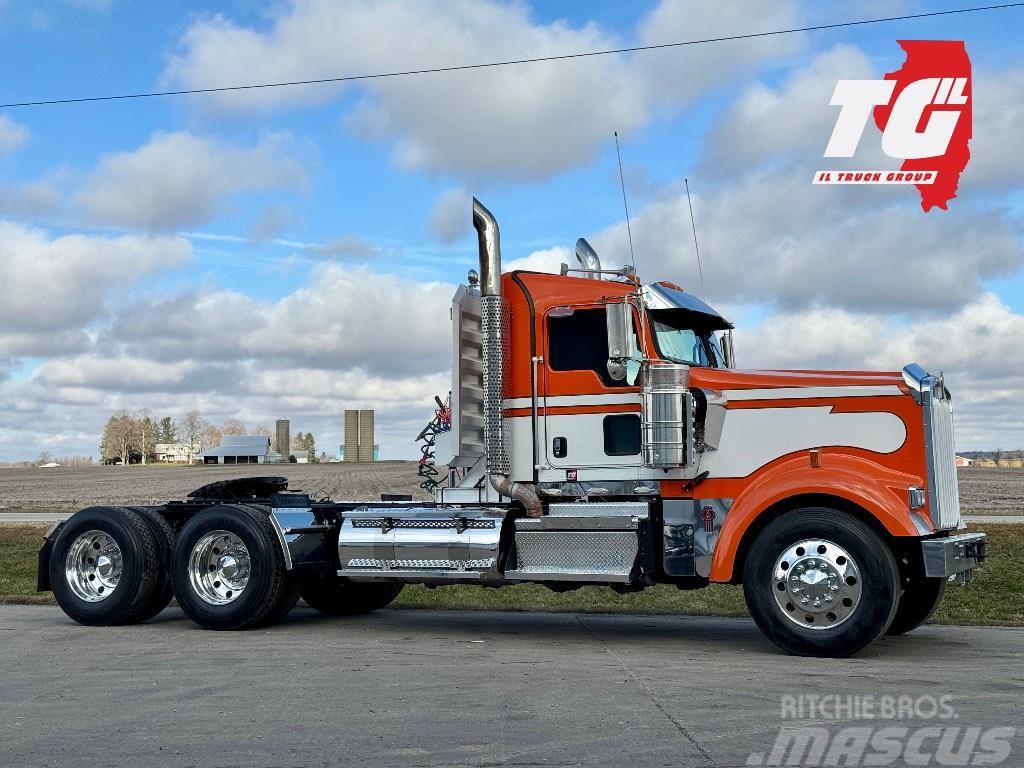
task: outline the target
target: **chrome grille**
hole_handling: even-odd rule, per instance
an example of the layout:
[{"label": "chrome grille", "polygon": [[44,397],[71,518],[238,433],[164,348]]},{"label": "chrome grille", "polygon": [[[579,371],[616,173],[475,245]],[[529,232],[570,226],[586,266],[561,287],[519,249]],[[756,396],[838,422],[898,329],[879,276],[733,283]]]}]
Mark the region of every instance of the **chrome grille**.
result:
[{"label": "chrome grille", "polygon": [[937,529],[956,528],[961,522],[957,476],[955,462],[955,446],[951,396],[944,383],[943,377],[930,374],[917,364],[910,364],[903,369],[904,380],[911,389],[914,399],[923,408],[923,415],[928,491],[928,504],[932,521]]},{"label": "chrome grille", "polygon": [[926,440],[929,457],[928,465],[929,501],[932,520],[936,527],[943,529],[957,527],[960,522],[960,514],[957,471],[955,465],[955,448],[951,397],[940,380],[933,386],[931,396],[924,399]]}]

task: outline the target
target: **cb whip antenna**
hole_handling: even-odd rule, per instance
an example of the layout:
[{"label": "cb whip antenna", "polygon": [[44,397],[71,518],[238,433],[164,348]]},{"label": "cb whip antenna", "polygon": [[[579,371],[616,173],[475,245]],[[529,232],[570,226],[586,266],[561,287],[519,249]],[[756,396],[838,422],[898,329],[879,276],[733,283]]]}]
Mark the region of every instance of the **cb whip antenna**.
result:
[{"label": "cb whip antenna", "polygon": [[636,270],[635,255],[632,241],[630,219],[621,160],[621,155],[617,131],[614,134],[616,150],[622,195],[625,214],[632,266],[635,274]]},{"label": "cb whip antenna", "polygon": [[705,298],[705,290],[697,236],[689,188],[688,183],[688,179],[684,177],[684,181],[686,192],[693,234],[697,262],[701,292],[701,297]]}]

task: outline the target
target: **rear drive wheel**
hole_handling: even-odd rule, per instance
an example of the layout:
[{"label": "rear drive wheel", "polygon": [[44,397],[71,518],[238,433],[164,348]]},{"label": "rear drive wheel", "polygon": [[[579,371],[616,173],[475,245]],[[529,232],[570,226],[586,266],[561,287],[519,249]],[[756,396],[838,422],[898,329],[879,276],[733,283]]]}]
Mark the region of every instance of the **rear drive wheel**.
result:
[{"label": "rear drive wheel", "polygon": [[209,629],[234,630],[269,624],[281,618],[294,604],[298,597],[296,579],[286,568],[283,554],[271,523],[266,515],[246,505],[219,505],[198,513],[181,530],[172,555],[172,577],[176,597],[183,611],[199,625]]},{"label": "rear drive wheel", "polygon": [[772,522],[753,543],[744,566],[744,595],[753,618],[769,639],[792,654],[812,656],[847,656],[863,649],[882,636],[894,618],[899,600],[899,574],[894,557],[886,544],[864,523],[844,512],[828,508],[802,508],[786,514]]},{"label": "rear drive wheel", "polygon": [[330,615],[352,615],[372,612],[388,605],[398,596],[404,585],[400,583],[386,582],[353,582],[348,579],[332,574],[322,573],[309,573],[302,578],[301,595],[304,601],[311,607],[322,613]]},{"label": "rear drive wheel", "polygon": [[895,616],[887,631],[888,635],[900,635],[911,631],[923,624],[930,618],[942,600],[945,593],[947,581],[943,578],[928,578],[922,576],[905,585]]},{"label": "rear drive wheel", "polygon": [[125,508],[93,507],[78,512],[63,526],[54,543],[49,565],[50,582],[56,600],[65,613],[76,622],[87,625],[115,625],[136,623],[152,616],[151,609],[159,595],[161,560],[159,543],[151,528],[139,514]]},{"label": "rear drive wheel", "polygon": [[174,530],[163,515],[157,509],[150,507],[127,507],[131,511],[137,513],[149,527],[157,542],[160,558],[160,567],[158,571],[158,580],[159,584],[150,603],[142,613],[140,621],[145,621],[159,614],[170,602],[173,597],[173,584],[171,579],[170,566],[175,537]]}]

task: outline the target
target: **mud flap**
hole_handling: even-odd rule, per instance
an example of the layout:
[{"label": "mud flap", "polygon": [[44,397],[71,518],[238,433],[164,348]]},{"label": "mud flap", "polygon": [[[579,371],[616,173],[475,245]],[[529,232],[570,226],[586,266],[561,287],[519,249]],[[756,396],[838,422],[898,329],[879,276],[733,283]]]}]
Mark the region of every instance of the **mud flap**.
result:
[{"label": "mud flap", "polygon": [[60,521],[50,528],[44,535],[44,542],[37,556],[37,592],[53,591],[49,576],[49,566],[54,540],[66,521]]}]

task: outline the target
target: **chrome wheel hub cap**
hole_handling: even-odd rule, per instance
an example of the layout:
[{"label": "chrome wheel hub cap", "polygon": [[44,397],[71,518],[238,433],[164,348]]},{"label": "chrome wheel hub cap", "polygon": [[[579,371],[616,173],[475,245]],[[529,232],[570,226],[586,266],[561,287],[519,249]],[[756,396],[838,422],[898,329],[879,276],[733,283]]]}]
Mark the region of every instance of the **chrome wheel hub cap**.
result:
[{"label": "chrome wheel hub cap", "polygon": [[65,577],[68,584],[77,597],[87,602],[100,602],[108,598],[115,590],[119,582],[123,567],[123,555],[116,541],[105,532],[98,530],[90,530],[77,537],[71,545],[65,560]]},{"label": "chrome wheel hub cap", "polygon": [[819,539],[807,539],[794,544],[783,552],[777,560],[774,568],[772,589],[778,609],[791,621],[806,629],[824,630],[840,625],[856,611],[862,595],[861,573],[857,564],[846,550],[830,541]]},{"label": "chrome wheel hub cap", "polygon": [[191,586],[198,596],[209,604],[222,605],[232,602],[240,596],[249,582],[251,566],[250,555],[244,543],[236,535],[224,530],[216,530],[205,535],[194,545],[189,562],[189,575]]}]

